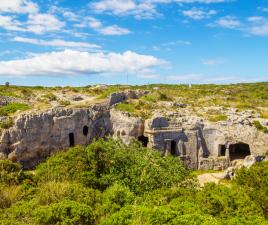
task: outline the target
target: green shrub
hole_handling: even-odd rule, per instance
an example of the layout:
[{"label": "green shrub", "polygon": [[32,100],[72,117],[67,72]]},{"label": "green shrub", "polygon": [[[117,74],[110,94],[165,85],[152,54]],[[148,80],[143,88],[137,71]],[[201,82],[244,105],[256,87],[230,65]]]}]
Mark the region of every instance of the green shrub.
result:
[{"label": "green shrub", "polygon": [[52,182],[48,182],[41,185],[37,188],[37,200],[40,205],[48,205],[60,202],[64,200],[70,200],[79,202],[90,206],[94,208],[100,204],[101,200],[101,195],[99,191],[85,187],[81,184],[77,183],[63,182],[56,182],[50,181]]},{"label": "green shrub", "polygon": [[114,107],[118,110],[127,112],[132,113],[135,111],[135,106],[133,104],[125,103],[122,103],[118,104]]},{"label": "green shrub", "polygon": [[49,100],[50,101],[56,101],[57,99],[56,95],[50,92],[51,93],[48,93],[42,96],[43,97]]},{"label": "green shrub", "polygon": [[268,133],[268,131],[267,127],[265,127],[258,121],[253,121],[253,123],[257,130],[261,131],[265,133]]},{"label": "green shrub", "polygon": [[53,181],[73,181],[80,182],[95,189],[103,190],[117,182],[121,184],[129,187],[132,192],[139,194],[163,187],[168,187],[173,185],[177,185],[184,180],[189,177],[190,172],[183,165],[179,158],[169,157],[163,157],[156,151],[142,147],[138,144],[134,143],[128,146],[119,141],[109,139],[107,142],[101,139],[94,142],[86,148],[80,147],[73,148],[66,152],[59,153],[52,157],[46,162],[37,167],[36,174],[36,179],[42,182]]},{"label": "green shrub", "polygon": [[107,215],[114,213],[117,211],[118,211],[124,206],[133,203],[135,199],[135,195],[129,189],[129,187],[121,185],[122,184],[115,183],[115,184],[104,191],[103,196],[103,201],[101,209],[102,210],[102,214]]},{"label": "green shrub", "polygon": [[262,162],[254,164],[253,166],[248,169],[247,168],[243,168],[238,171],[235,178],[234,182],[240,186],[241,187],[245,189],[254,202],[258,204],[262,209],[266,218],[268,219],[268,162],[266,161],[267,162]]},{"label": "green shrub", "polygon": [[71,104],[70,101],[66,100],[61,100],[60,99],[59,104],[63,106],[67,106]]},{"label": "green shrub", "polygon": [[208,116],[208,120],[211,122],[226,121],[228,117],[227,116],[223,114],[218,114],[220,115],[212,115]]},{"label": "green shrub", "polygon": [[0,160],[0,183],[6,184],[9,185],[19,184],[22,183],[23,180],[29,178],[21,168],[19,164],[13,163],[11,161],[7,160]]},{"label": "green shrub", "polygon": [[0,107],[0,116],[7,116],[18,111],[24,111],[29,109],[29,106],[27,104],[21,103],[11,103],[5,106]]},{"label": "green shrub", "polygon": [[77,202],[68,200],[64,200],[64,201],[47,206],[41,207],[35,210],[34,211],[34,217],[35,217],[38,224],[46,225],[57,224],[64,224],[68,225],[75,224],[81,224],[94,225],[95,217],[94,213],[91,207],[88,206]]},{"label": "green shrub", "polygon": [[9,117],[4,120],[5,121],[0,122],[0,128],[4,129],[8,129],[14,125],[14,122],[12,118]]}]

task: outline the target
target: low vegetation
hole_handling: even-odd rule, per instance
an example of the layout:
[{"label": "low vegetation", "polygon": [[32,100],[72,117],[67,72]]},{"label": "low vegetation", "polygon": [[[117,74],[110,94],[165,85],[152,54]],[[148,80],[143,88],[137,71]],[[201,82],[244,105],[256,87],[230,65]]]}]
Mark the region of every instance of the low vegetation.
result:
[{"label": "low vegetation", "polygon": [[16,113],[18,111],[24,111],[30,108],[29,107],[27,104],[21,103],[9,103],[8,105],[0,107],[0,116],[7,116],[11,114]]},{"label": "low vegetation", "polygon": [[212,184],[208,184],[201,190],[197,184],[195,175],[184,167],[180,159],[169,156],[163,158],[158,152],[145,148],[134,142],[129,147],[117,140],[97,140],[87,147],[75,147],[50,157],[47,161],[41,164],[33,171],[23,171],[18,165],[6,160],[0,162],[0,224],[7,225],[33,225],[72,224],[76,225],[105,224],[113,225],[142,224],[150,225],[177,224],[210,224],[228,225],[249,224],[268,224],[268,204],[267,200],[268,186],[268,162],[258,163],[249,169],[243,169],[238,172],[236,179],[227,186]]},{"label": "low vegetation", "polygon": [[[172,101],[180,104],[184,104],[193,109],[215,106],[221,106],[226,108],[231,107],[243,110],[251,109],[259,113],[262,118],[268,118],[268,83],[262,83],[219,85],[208,84],[206,85],[192,85],[191,88],[187,85],[168,85],[160,84],[137,86],[115,85],[106,86],[104,85],[79,87],[41,87],[37,86],[33,87],[26,87],[9,85],[0,86],[0,96],[4,96],[15,97],[27,101],[31,100],[34,104],[34,108],[51,108],[51,103],[65,106],[72,105],[73,101],[67,97],[72,96],[75,94],[94,97],[96,102],[105,100],[112,92],[119,92],[127,90],[134,90],[138,89],[150,91],[147,95],[142,97],[140,102],[134,101],[129,102],[135,109],[133,110],[129,107],[124,109],[138,116],[146,117],[150,116],[150,110],[155,109],[160,109],[163,107],[159,103],[167,101]],[[223,114],[220,118],[211,118],[211,120],[224,120]],[[139,109],[139,108],[145,107],[144,111]],[[64,95],[68,98],[63,97]]]},{"label": "low vegetation", "polygon": [[268,133],[268,131],[267,127],[263,126],[259,121],[253,121],[253,123],[257,130],[264,132],[264,133]]}]

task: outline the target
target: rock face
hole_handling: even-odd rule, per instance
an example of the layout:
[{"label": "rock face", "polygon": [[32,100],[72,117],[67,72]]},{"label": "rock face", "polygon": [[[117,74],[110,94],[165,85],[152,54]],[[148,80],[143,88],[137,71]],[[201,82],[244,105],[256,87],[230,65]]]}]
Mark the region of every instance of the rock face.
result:
[{"label": "rock face", "polygon": [[[247,157],[252,156],[255,160],[248,158],[244,163],[251,164],[257,160],[257,156],[265,155],[268,151],[268,134],[258,131],[255,127],[251,125],[254,118],[253,112],[250,111],[240,114],[234,110],[229,112],[227,121],[214,123],[209,122],[197,116],[190,115],[186,108],[182,107],[179,112],[166,112],[156,111],[153,117],[145,121],[141,118],[132,117],[127,113],[116,110],[113,106],[130,98],[138,98],[147,92],[142,91],[127,91],[129,92],[116,93],[112,94],[107,103],[97,105],[87,108],[71,109],[61,108],[57,108],[38,114],[22,114],[15,119],[13,127],[7,130],[0,130],[0,159],[7,158],[20,163],[26,168],[31,168],[46,158],[53,153],[75,145],[86,145],[92,142],[93,139],[104,137],[108,135],[122,139],[125,143],[129,143],[133,139],[137,139],[145,146],[156,149],[164,155],[171,155],[181,158],[187,167],[194,169],[209,170],[222,170],[234,165],[237,161],[245,159]],[[232,174],[231,168],[229,174]]]},{"label": "rock face", "polygon": [[7,130],[0,130],[0,159],[8,158],[21,164],[26,168],[32,168],[52,154],[57,151],[63,150],[75,145],[86,145],[92,142],[93,139],[97,139],[109,135],[117,136],[118,132],[120,137],[131,137],[135,138],[143,133],[143,126],[144,122],[140,119],[132,118],[121,112],[118,112],[112,109],[113,105],[124,101],[130,98],[139,98],[144,92],[142,91],[129,91],[125,92],[112,94],[108,103],[96,105],[88,108],[70,109],[60,107],[38,114],[20,114],[14,121],[14,126]]},{"label": "rock face", "polygon": [[193,169],[208,170],[222,170],[228,167],[236,160],[243,159],[250,155],[255,156],[260,156],[266,154],[268,151],[268,134],[258,131],[250,122],[251,113],[243,116],[233,116],[227,121],[223,122],[211,123],[197,117],[184,114],[175,113],[167,115],[156,113],[152,119],[145,121],[145,127],[144,136],[148,137],[148,146],[160,150],[165,155],[170,154],[181,158],[185,162],[186,166]]},{"label": "rock face", "polygon": [[131,117],[128,113],[123,112],[112,109],[110,112],[111,117],[112,131],[113,137],[122,139],[125,143],[129,143],[129,142],[132,138],[137,139],[144,134],[144,121],[140,118]]},{"label": "rock face", "polygon": [[0,96],[0,106],[5,106],[11,103],[20,103],[24,102],[23,100],[18,98],[5,96]]},{"label": "rock face", "polygon": [[55,151],[62,150],[74,145],[85,145],[91,142],[95,138],[103,137],[110,132],[111,128],[109,109],[104,106],[97,106],[87,109],[67,109],[61,108],[52,110],[44,113],[23,115],[19,116],[15,122],[15,126],[10,129],[3,132],[1,136],[1,143],[0,148],[5,155],[13,161],[17,161],[27,168],[31,168],[39,162],[43,160]]}]

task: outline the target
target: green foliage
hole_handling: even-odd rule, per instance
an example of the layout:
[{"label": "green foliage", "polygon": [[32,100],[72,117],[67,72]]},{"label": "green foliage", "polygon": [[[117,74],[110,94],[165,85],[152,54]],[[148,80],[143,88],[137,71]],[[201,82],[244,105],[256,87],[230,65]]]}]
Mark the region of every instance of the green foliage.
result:
[{"label": "green foliage", "polygon": [[78,224],[84,224],[93,225],[95,220],[95,216],[93,211],[92,208],[87,205],[73,201],[68,200],[64,200],[64,201],[47,206],[41,207],[37,210],[34,211],[34,217],[36,217],[36,220],[38,224],[46,225],[57,224],[67,225]]},{"label": "green foliage", "polygon": [[8,129],[14,125],[14,122],[12,118],[9,117],[7,118],[3,121],[0,122],[0,128],[4,129]]},{"label": "green foliage", "polygon": [[20,111],[24,111],[30,108],[29,107],[27,104],[21,103],[11,103],[5,106],[0,107],[0,116],[7,116],[20,110]]},{"label": "green foliage", "polygon": [[208,118],[209,121],[212,122],[224,121],[227,120],[227,116],[223,114],[218,114],[220,115],[210,115]]},{"label": "green foliage", "polygon": [[249,169],[243,168],[240,170],[238,172],[235,179],[235,183],[244,188],[252,199],[255,202],[259,205],[260,205],[263,211],[266,218],[268,218],[268,163],[267,161],[265,162],[261,162],[254,165]]},{"label": "green foliage", "polygon": [[63,106],[67,106],[71,104],[70,101],[66,100],[61,100],[60,99],[59,104]]},{"label": "green foliage", "polygon": [[0,160],[0,183],[6,184],[8,185],[19,184],[27,177],[25,173],[24,173],[19,165],[8,160]]},{"label": "green foliage", "polygon": [[56,95],[51,92],[50,92],[46,94],[41,97],[48,99],[50,101],[56,101],[57,99]]},{"label": "green foliage", "polygon": [[117,211],[119,211],[123,206],[128,205],[133,203],[135,199],[135,195],[129,189],[129,187],[125,186],[115,183],[115,184],[104,191],[103,196],[102,209],[101,207],[102,213],[102,214],[107,215],[114,213]]},{"label": "green foliage", "polygon": [[268,224],[268,162],[257,163],[249,169],[244,168],[238,171],[235,180],[225,185],[207,184],[202,190],[197,186],[195,179],[188,170],[184,168],[179,158],[161,156],[158,152],[142,147],[137,143],[132,143],[128,146],[119,141],[109,140],[97,140],[87,147],[76,147],[64,152],[58,153],[51,157],[45,162],[39,165],[35,171],[23,172],[18,165],[5,160],[0,162],[0,224],[7,225],[42,225],[63,224],[78,225],[76,224],[130,225],[142,224],[147,225],[175,225],[179,224],[190,225],[243,225]]},{"label": "green foliage", "polygon": [[87,186],[103,190],[110,186],[116,182],[129,186],[131,191],[140,194],[162,187],[169,187],[179,183],[189,176],[189,171],[185,169],[180,159],[172,157],[163,157],[157,152],[147,148],[143,148],[137,143],[128,146],[118,141],[110,139],[109,141],[99,140],[93,143],[86,148],[78,147],[71,149],[67,152],[58,154],[52,157],[46,162],[40,165],[37,169],[37,179],[41,181],[62,181],[64,180],[81,182]]},{"label": "green foliage", "polygon": [[265,127],[258,121],[253,121],[253,123],[257,130],[261,131],[265,133],[268,133],[268,131],[267,127]]},{"label": "green foliage", "polygon": [[115,108],[119,110],[127,112],[132,113],[135,111],[135,105],[134,105],[127,103],[119,103],[121,104],[117,104]]}]

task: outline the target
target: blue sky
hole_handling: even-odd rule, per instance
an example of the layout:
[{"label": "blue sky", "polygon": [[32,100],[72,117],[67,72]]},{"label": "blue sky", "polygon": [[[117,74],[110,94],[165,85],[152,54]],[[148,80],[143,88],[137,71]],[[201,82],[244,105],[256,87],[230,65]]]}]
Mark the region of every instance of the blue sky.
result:
[{"label": "blue sky", "polygon": [[22,85],[36,85],[57,86],[68,85],[79,86],[103,83],[113,84],[184,83],[227,83],[268,81],[268,0],[100,0],[96,1],[84,0],[73,1],[69,0],[0,0],[0,84],[8,81],[13,84]]}]

